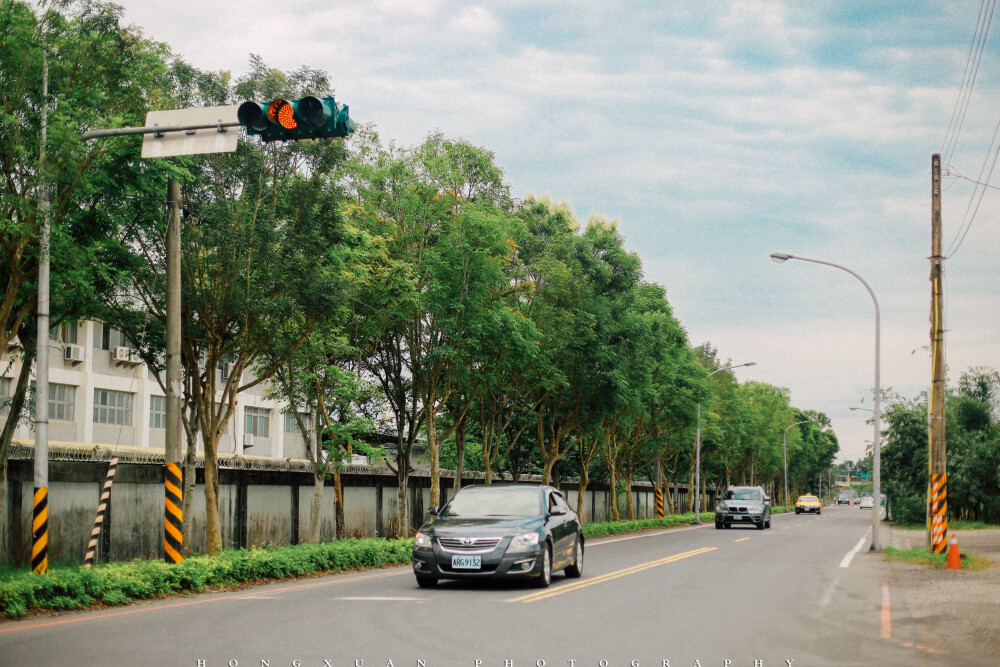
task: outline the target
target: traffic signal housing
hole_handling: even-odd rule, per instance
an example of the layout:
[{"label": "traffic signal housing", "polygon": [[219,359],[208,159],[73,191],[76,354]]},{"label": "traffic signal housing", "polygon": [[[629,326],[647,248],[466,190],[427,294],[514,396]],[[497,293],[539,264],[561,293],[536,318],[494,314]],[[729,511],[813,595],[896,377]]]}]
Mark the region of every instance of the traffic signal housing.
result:
[{"label": "traffic signal housing", "polygon": [[243,102],[238,109],[237,116],[239,123],[247,128],[247,135],[259,135],[264,142],[345,137],[356,129],[356,124],[349,116],[348,105],[338,105],[332,96],[320,98],[308,96],[295,100],[275,99],[267,103],[260,103],[251,101]]}]

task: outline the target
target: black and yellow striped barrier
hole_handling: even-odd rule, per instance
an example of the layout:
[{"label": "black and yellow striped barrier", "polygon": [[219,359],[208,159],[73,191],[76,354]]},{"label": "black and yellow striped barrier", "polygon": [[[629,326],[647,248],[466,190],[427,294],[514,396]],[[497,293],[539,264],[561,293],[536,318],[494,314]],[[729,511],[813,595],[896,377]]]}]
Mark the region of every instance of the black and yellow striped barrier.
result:
[{"label": "black and yellow striped barrier", "polygon": [[654,489],[655,493],[656,517],[659,518],[664,518],[663,490],[662,488],[657,487]]},{"label": "black and yellow striped barrier", "polygon": [[180,467],[177,463],[167,462],[165,466],[165,506],[164,539],[165,561],[169,563],[180,563],[183,559],[183,548],[182,475]]},{"label": "black and yellow striped barrier", "polygon": [[43,574],[47,572],[48,561],[47,556],[48,534],[48,487],[34,488],[33,505],[32,540],[32,571],[37,574]]}]

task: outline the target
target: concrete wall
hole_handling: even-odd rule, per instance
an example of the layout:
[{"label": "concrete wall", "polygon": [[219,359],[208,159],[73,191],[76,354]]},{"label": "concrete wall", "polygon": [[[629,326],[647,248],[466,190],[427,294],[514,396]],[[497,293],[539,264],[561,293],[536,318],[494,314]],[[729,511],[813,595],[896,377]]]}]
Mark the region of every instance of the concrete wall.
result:
[{"label": "concrete wall", "polygon": [[[219,501],[223,543],[227,548],[293,544],[307,538],[314,486],[311,473],[303,472],[221,469]],[[161,463],[125,463],[118,466],[98,550],[97,562],[163,558],[164,489]],[[107,469],[104,461],[49,461],[49,560],[55,563],[83,563]],[[343,473],[346,534],[351,537],[398,535],[396,512],[398,501],[396,477],[387,470],[371,469],[367,472]],[[12,460],[9,471],[11,519],[9,539],[17,565],[30,561],[33,461]],[[184,520],[192,525],[192,541],[186,547],[197,554],[207,551],[205,531],[204,470],[198,470],[191,510]],[[418,527],[430,504],[429,476],[417,474],[410,479],[408,498],[411,526]],[[585,492],[582,517],[585,522],[607,521],[610,492],[598,484],[592,484]],[[323,493],[321,516],[321,540],[333,539],[335,523],[335,497],[332,480],[327,480]],[[647,483],[632,489],[638,519],[655,516],[654,493]],[[574,483],[561,485],[571,507],[576,508],[578,492]],[[453,495],[451,477],[442,476],[443,502]],[[466,479],[462,485],[481,483],[481,479]],[[623,517],[626,507],[618,497]]]}]

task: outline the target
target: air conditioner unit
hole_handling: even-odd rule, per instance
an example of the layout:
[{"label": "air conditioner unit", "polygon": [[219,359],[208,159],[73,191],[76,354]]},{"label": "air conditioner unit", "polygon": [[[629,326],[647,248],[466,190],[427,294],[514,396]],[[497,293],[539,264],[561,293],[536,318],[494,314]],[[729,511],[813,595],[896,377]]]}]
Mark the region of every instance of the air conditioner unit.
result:
[{"label": "air conditioner unit", "polygon": [[83,361],[84,357],[83,346],[71,344],[66,344],[64,350],[64,359],[75,364]]},{"label": "air conditioner unit", "polygon": [[251,447],[255,445],[255,436],[251,434],[244,434],[244,441],[243,443],[244,449]]},{"label": "air conditioner unit", "polygon": [[114,361],[120,364],[138,364],[141,360],[136,349],[125,346],[115,346],[112,351],[112,357]]}]

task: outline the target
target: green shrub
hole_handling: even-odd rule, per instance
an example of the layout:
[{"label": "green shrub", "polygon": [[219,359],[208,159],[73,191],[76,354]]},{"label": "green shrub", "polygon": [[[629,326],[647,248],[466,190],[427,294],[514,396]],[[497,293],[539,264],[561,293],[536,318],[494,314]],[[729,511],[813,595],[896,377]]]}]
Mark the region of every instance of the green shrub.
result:
[{"label": "green shrub", "polygon": [[141,560],[100,565],[89,570],[79,567],[54,567],[44,576],[24,571],[6,570],[0,575],[0,617],[20,617],[34,611],[84,608],[98,602],[109,605],[124,604],[135,600],[166,596],[187,591],[197,592],[209,588],[227,588],[245,583],[318,573],[410,562],[413,540],[349,539],[318,544],[254,548],[247,550],[227,550],[215,557],[195,555],[178,564]]},{"label": "green shrub", "polygon": [[[208,588],[226,588],[265,580],[407,563],[411,560],[413,539],[352,538],[323,543],[224,551],[216,556],[194,555],[177,564],[146,560],[104,564],[88,569],[78,566],[53,566],[46,575],[37,575],[24,570],[5,570],[0,573],[0,617],[20,617],[33,612],[87,608],[93,604],[118,605],[137,600],[169,596],[177,593],[202,591]],[[695,516],[689,513],[654,519],[584,524],[584,535],[589,538],[690,524]]]}]

